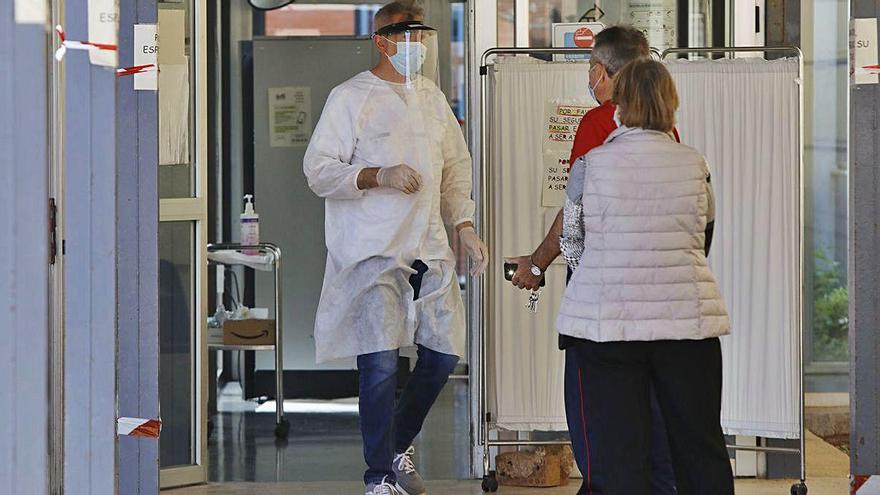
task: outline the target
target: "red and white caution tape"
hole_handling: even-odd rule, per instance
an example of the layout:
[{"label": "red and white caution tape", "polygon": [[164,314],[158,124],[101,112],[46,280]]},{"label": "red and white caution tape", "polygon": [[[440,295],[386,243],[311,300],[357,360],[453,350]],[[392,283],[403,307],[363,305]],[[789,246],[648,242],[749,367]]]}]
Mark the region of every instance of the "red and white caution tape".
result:
[{"label": "red and white caution tape", "polygon": [[67,49],[80,50],[96,50],[117,51],[117,46],[112,44],[98,43],[87,41],[82,41],[68,40],[63,29],[59,24],[55,28],[61,41],[61,46],[56,50],[55,55],[56,60],[61,61],[66,53]]},{"label": "red and white caution tape", "polygon": [[139,74],[153,72],[158,72],[158,67],[154,64],[144,64],[146,65],[141,65],[117,69],[117,77]]},{"label": "red and white caution tape", "polygon": [[852,477],[851,486],[851,495],[876,495],[880,494],[880,476],[865,476],[857,475]]},{"label": "red and white caution tape", "polygon": [[867,66],[859,67],[855,67],[853,71],[855,75],[859,76],[872,75],[880,75],[880,65],[869,65]]},{"label": "red and white caution tape", "polygon": [[121,435],[136,436],[152,438],[158,438],[161,431],[161,420],[157,419],[149,419],[122,417],[117,419],[117,434]]}]

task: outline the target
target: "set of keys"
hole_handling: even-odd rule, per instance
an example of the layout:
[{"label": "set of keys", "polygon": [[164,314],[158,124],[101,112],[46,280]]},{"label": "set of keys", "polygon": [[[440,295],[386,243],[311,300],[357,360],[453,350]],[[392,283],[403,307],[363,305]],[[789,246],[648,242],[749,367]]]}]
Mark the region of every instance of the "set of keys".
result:
[{"label": "set of keys", "polygon": [[541,288],[536,290],[532,290],[529,295],[528,302],[525,307],[532,313],[535,314],[537,313],[538,304],[541,292]]}]

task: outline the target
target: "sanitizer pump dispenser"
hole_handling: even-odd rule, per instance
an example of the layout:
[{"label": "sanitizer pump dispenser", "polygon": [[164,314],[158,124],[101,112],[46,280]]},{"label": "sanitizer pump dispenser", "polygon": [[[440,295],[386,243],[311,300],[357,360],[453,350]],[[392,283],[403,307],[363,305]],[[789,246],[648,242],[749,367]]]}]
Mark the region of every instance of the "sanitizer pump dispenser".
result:
[{"label": "sanitizer pump dispenser", "polygon": [[[253,202],[253,195],[248,194],[244,196],[245,204],[244,211],[240,216],[240,244],[247,246],[255,246],[260,243],[259,234],[259,215],[255,212]],[[258,250],[249,249],[244,251],[245,254],[254,255],[259,254]]]}]

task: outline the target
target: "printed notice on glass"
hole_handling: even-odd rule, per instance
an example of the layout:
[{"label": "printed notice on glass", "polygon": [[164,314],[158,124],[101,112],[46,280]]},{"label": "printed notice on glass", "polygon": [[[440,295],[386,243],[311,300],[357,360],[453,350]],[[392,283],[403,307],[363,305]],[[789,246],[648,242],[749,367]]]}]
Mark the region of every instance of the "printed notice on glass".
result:
[{"label": "printed notice on glass", "polygon": [[569,157],[567,152],[560,151],[558,152],[546,152],[544,155],[544,169],[543,180],[542,203],[542,207],[560,207],[564,206],[566,186],[567,186],[569,166],[568,161]]},{"label": "printed notice on glass", "polygon": [[[676,0],[630,0],[628,4],[629,18],[623,20],[644,33],[650,46],[662,50],[677,46],[677,12],[678,4]],[[694,21],[698,24],[702,21],[698,19]]]},{"label": "printed notice on glass", "polygon": [[852,43],[852,66],[854,83],[859,85],[864,84],[878,84],[880,80],[880,62],[878,62],[878,39],[877,35],[878,29],[878,18],[861,18],[853,20]]},{"label": "printed notice on glass", "polygon": [[14,6],[15,12],[15,22],[19,24],[45,24],[47,17],[47,8],[48,2],[45,0],[15,0]]},{"label": "printed notice on glass", "polygon": [[304,147],[308,144],[312,130],[311,99],[309,87],[283,87],[279,88],[269,88],[268,92],[269,102],[269,113],[270,147]]},{"label": "printed notice on glass", "polygon": [[190,141],[189,124],[190,94],[189,67],[188,63],[164,65],[158,75],[158,82],[159,92],[158,96],[159,114],[158,128],[159,132],[159,165],[175,165],[186,164],[190,162]]},{"label": "printed notice on glass", "polygon": [[[118,0],[88,0],[88,41],[102,44],[117,45],[118,21]],[[117,67],[117,56],[118,50],[89,50],[90,62],[95,65],[111,67]]]},{"label": "printed notice on glass", "polygon": [[544,152],[562,150],[570,152],[578,126],[583,116],[596,105],[580,100],[550,100],[545,103],[545,123],[543,148]]}]

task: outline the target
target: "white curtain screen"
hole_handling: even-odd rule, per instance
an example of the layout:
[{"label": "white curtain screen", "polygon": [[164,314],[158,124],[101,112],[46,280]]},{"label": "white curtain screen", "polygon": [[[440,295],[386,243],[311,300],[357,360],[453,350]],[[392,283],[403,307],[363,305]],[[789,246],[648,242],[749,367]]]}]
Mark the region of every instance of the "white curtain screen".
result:
[{"label": "white curtain screen", "polygon": [[[683,142],[703,152],[709,159],[718,205],[718,218],[710,260],[732,315],[733,335],[723,338],[724,368],[723,424],[729,434],[795,439],[799,433],[798,397],[799,393],[798,313],[800,309],[799,248],[799,166],[798,63],[793,60],[740,59],[702,62],[672,61],[667,64],[677,82],[681,103],[679,127]],[[494,189],[490,210],[495,229],[491,242],[494,310],[489,314],[488,408],[500,428],[521,431],[566,429],[563,401],[563,353],[558,350],[555,320],[564,287],[565,267],[560,262],[550,267],[537,316],[525,311],[526,296],[502,279],[503,257],[530,253],[542,239],[559,208],[542,208],[545,108],[548,101],[586,98],[586,69],[583,65],[520,60],[496,64],[489,77],[490,158],[495,166],[491,179]]]},{"label": "white curtain screen", "polygon": [[800,284],[799,129],[798,64],[796,60],[727,59],[714,61],[670,61],[667,65],[676,81],[680,99],[679,128],[683,142],[703,152],[709,160],[717,203],[717,218],[710,260],[732,317],[732,335],[722,339],[724,355],[724,384],[722,422],[726,433],[777,438],[799,437],[799,356],[798,342],[801,289]]},{"label": "white curtain screen", "polygon": [[490,74],[490,136],[494,194],[490,210],[495,227],[495,235],[490,241],[492,268],[488,275],[494,278],[494,310],[491,314],[489,346],[488,391],[489,409],[500,428],[518,431],[549,430],[566,430],[563,388],[564,354],[559,350],[555,322],[565,285],[566,267],[558,262],[550,267],[547,274],[547,284],[540,299],[538,313],[533,315],[524,308],[528,294],[515,288],[502,277],[503,257],[530,254],[542,240],[559,208],[542,207],[544,162],[545,104],[552,101],[589,99],[586,87],[587,65],[575,63],[548,63],[530,59],[520,59],[498,63]]}]

